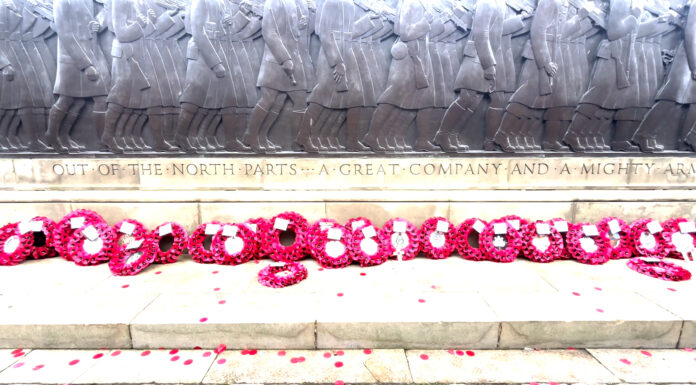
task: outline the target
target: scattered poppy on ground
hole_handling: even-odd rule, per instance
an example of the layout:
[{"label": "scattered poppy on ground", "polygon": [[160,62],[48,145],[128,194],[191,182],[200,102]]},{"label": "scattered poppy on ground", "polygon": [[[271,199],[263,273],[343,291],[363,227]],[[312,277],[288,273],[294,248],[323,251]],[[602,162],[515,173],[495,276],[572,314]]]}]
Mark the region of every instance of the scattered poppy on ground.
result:
[{"label": "scattered poppy on ground", "polygon": [[213,274],[217,274],[220,272],[216,270],[211,273]]},{"label": "scattered poppy on ground", "polygon": [[224,359],[220,359],[216,362],[221,365],[225,363],[226,361],[226,359],[222,358]]},{"label": "scattered poppy on ground", "polygon": [[368,354],[368,355],[372,353],[372,350],[370,349],[365,349],[363,350],[364,354]]},{"label": "scattered poppy on ground", "polygon": [[43,365],[38,365],[33,368],[34,372],[35,371],[39,370],[45,366]]},{"label": "scattered poppy on ground", "polygon": [[667,290],[674,292],[676,292],[676,289],[672,288],[667,288]]},{"label": "scattered poppy on ground", "polygon": [[146,357],[146,356],[150,355],[151,352],[148,350],[144,351],[141,354],[142,357]]},{"label": "scattered poppy on ground", "polygon": [[334,366],[338,368],[342,367],[343,365],[344,364],[340,361],[338,361],[334,363]]},{"label": "scattered poppy on ground", "polygon": [[602,291],[602,288],[598,287],[593,288],[598,291]]},{"label": "scattered poppy on ground", "polygon": [[202,324],[203,323],[205,322],[209,319],[207,317],[204,317],[199,320]]},{"label": "scattered poppy on ground", "polygon": [[344,382],[340,380],[337,380],[334,385],[344,385]]},{"label": "scattered poppy on ground", "polygon": [[344,355],[344,351],[340,350],[338,351],[336,351],[335,355],[339,356],[343,356]]},{"label": "scattered poppy on ground", "polygon": [[341,293],[337,293],[338,298],[339,297],[341,297],[345,294]]},{"label": "scattered poppy on ground", "polygon": [[93,358],[94,359],[98,359],[104,356],[104,354],[102,353],[98,353],[94,355]]},{"label": "scattered poppy on ground", "polygon": [[621,362],[627,365],[630,365],[631,363],[628,359],[623,358],[619,360],[621,361],[619,362]]},{"label": "scattered poppy on ground", "polygon": [[596,311],[600,313],[604,313],[604,310],[600,308],[596,309]]},{"label": "scattered poppy on ground", "polygon": [[177,349],[173,349],[169,351],[169,353],[170,355],[174,355],[178,353],[180,351]]},{"label": "scattered poppy on ground", "polygon": [[418,302],[421,303],[425,303],[425,300],[423,299],[418,299]]},{"label": "scattered poppy on ground", "polygon": [[13,368],[18,368],[24,365],[24,363],[22,362],[20,362],[15,364],[14,363]]},{"label": "scattered poppy on ground", "polygon": [[429,358],[430,357],[426,354],[421,354],[420,357],[422,360],[428,360]]},{"label": "scattered poppy on ground", "polygon": [[208,351],[203,353],[203,357],[209,357],[212,353]]},{"label": "scattered poppy on ground", "polygon": [[361,276],[365,276],[367,274],[363,272],[360,273]]},{"label": "scattered poppy on ground", "polygon": [[475,355],[476,354],[472,351],[468,351],[470,350],[466,351],[467,356],[470,356],[471,357]]},{"label": "scattered poppy on ground", "polygon": [[456,350],[456,354],[460,356],[463,356],[464,354],[464,352],[460,350]]},{"label": "scattered poppy on ground", "polygon": [[218,287],[214,288],[214,291],[220,291],[220,289],[221,288]]},{"label": "scattered poppy on ground", "polygon": [[158,275],[162,273],[162,271],[159,271],[155,272],[155,275]]},{"label": "scattered poppy on ground", "polygon": [[191,359],[186,359],[188,360],[184,361],[184,365],[189,365],[193,363],[193,360]]},{"label": "scattered poppy on ground", "polygon": [[131,285],[127,284],[122,286],[120,287],[122,288],[127,288]]},{"label": "scattered poppy on ground", "polygon": [[282,351],[278,351],[277,354],[279,356],[285,356],[286,354],[286,352],[281,350]]},{"label": "scattered poppy on ground", "polygon": [[576,292],[572,292],[573,295],[576,296],[580,296],[580,293]]},{"label": "scattered poppy on ground", "polygon": [[213,351],[217,354],[220,354],[224,352],[226,350],[226,346],[225,344],[221,344]]},{"label": "scattered poppy on ground", "polygon": [[217,303],[220,304],[225,304],[226,302],[226,300],[221,300]]},{"label": "scattered poppy on ground", "polygon": [[172,356],[170,360],[174,362],[175,361],[179,360],[181,358],[178,356]]},{"label": "scattered poppy on ground", "polygon": [[79,359],[76,359],[71,361],[69,363],[70,366],[73,366],[79,363],[80,362]]},{"label": "scattered poppy on ground", "polygon": [[648,356],[648,357],[652,357],[652,354],[649,352],[644,350],[640,352],[643,353],[641,354]]},{"label": "scattered poppy on ground", "polygon": [[323,354],[323,357],[325,358],[329,358],[333,355],[331,353],[327,352]]},{"label": "scattered poppy on ground", "polygon": [[115,356],[114,357],[119,355],[122,353],[120,352],[122,351],[118,350],[113,352],[112,351],[111,356]]}]

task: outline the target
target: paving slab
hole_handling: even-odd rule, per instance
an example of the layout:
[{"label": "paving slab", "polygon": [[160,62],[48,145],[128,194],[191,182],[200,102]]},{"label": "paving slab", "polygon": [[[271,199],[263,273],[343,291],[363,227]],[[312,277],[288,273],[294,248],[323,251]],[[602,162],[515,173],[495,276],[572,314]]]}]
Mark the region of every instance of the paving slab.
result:
[{"label": "paving slab", "polygon": [[217,355],[209,350],[128,350],[126,351],[112,351],[72,382],[74,384],[144,384],[148,383],[183,384],[200,384]]},{"label": "paving slab", "polygon": [[1,371],[9,367],[19,360],[24,356],[30,352],[30,350],[16,349],[0,349],[0,371]]},{"label": "paving slab", "polygon": [[100,360],[104,359],[110,352],[106,350],[34,350],[14,364],[0,373],[0,383],[5,384],[65,384],[72,383]]},{"label": "paving slab", "polygon": [[167,347],[190,348],[198,346],[205,348],[214,348],[223,343],[232,349],[251,348],[261,349],[290,348],[310,349],[315,347],[314,333],[316,314],[316,300],[310,296],[299,296],[282,292],[252,295],[211,292],[207,293],[177,294],[164,294],[159,297],[132,321],[130,330],[134,348],[148,348]]},{"label": "paving slab", "polygon": [[696,294],[692,293],[688,288],[675,285],[669,285],[667,290],[657,290],[639,289],[638,293],[649,300],[679,317],[684,320],[682,330],[679,341],[678,347],[682,348],[687,347],[696,347],[696,307],[695,302]]},{"label": "paving slab", "polygon": [[415,383],[528,383],[532,382],[579,383],[593,384],[617,382],[617,378],[586,352],[561,350],[557,351],[483,350],[456,351],[430,350],[408,350],[407,355],[410,369]]},{"label": "paving slab", "polygon": [[611,347],[632,348],[639,347],[668,348],[677,346],[682,324],[681,319],[635,293],[625,292],[608,293],[602,292],[560,292],[555,294],[535,293],[485,294],[484,298],[501,320],[501,328],[498,349],[531,347],[547,349],[573,347]]},{"label": "paving slab", "polygon": [[596,349],[589,349],[589,353],[621,380],[629,383],[638,382],[665,383],[696,383],[696,352],[676,349],[665,350],[647,349],[642,350]]},{"label": "paving slab", "polygon": [[157,296],[134,292],[129,292],[126,287],[120,294],[73,293],[73,294],[47,292],[43,294],[13,294],[2,297],[3,315],[0,319],[0,347],[11,348],[18,346],[28,348],[62,348],[85,349],[106,347],[111,348],[131,348],[131,338],[128,324]]},{"label": "paving slab", "polygon": [[379,293],[336,295],[328,295],[320,298],[317,320],[317,347],[322,348],[451,348],[465,346],[490,349],[496,347],[499,327],[499,319],[478,294],[459,294],[431,293],[407,293],[397,296],[386,295]]},{"label": "paving slab", "polygon": [[90,291],[112,275],[106,264],[97,266],[83,267],[67,261],[59,257],[40,260],[28,260],[16,266],[0,266],[0,293],[6,294],[23,293],[42,293],[51,292],[82,293]]},{"label": "paving slab", "polygon": [[339,381],[348,384],[397,383],[408,383],[412,382],[404,350],[352,350],[348,351],[334,350],[313,350],[311,351],[241,351],[229,351],[222,354],[211,367],[203,382],[207,384],[236,384],[240,383],[293,384],[309,383],[322,384],[333,384]]}]

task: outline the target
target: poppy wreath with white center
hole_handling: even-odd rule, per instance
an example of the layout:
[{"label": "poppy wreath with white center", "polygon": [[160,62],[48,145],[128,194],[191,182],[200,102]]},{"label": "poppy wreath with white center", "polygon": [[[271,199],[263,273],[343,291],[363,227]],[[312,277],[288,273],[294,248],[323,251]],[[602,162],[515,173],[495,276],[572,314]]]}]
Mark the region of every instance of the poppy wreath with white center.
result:
[{"label": "poppy wreath with white center", "polygon": [[[358,262],[361,267],[366,267],[380,265],[386,262],[389,258],[379,238],[379,229],[375,228],[372,224],[366,224],[359,228],[358,228],[352,233],[349,247],[352,260]],[[366,229],[370,227],[374,229],[375,235],[369,238],[365,236],[363,229]]]},{"label": "poppy wreath with white center", "polygon": [[[665,245],[665,241],[663,235],[663,231],[653,234],[652,235],[648,229],[648,223],[652,222],[652,219],[638,219],[630,225],[629,232],[629,239],[633,256],[639,257],[650,257],[663,258],[667,255],[668,251]],[[647,235],[653,237],[655,242],[654,246],[650,248],[640,239]]]},{"label": "poppy wreath with white center", "polygon": [[49,218],[37,216],[31,219],[31,222],[42,222],[42,226],[41,231],[33,232],[29,232],[32,238],[31,257],[34,259],[40,259],[53,257],[57,256],[57,252],[53,246],[53,232],[55,231],[56,223]]},{"label": "poppy wreath with white center", "polygon": [[[629,258],[632,256],[631,245],[629,238],[630,227],[626,222],[618,218],[612,217],[604,217],[597,225],[598,228],[606,233],[609,240],[610,259],[620,259]],[[612,234],[609,223],[615,220],[621,229],[618,235],[618,240],[616,237],[617,234]],[[618,242],[614,244],[613,242]]]},{"label": "poppy wreath with white center", "polygon": [[255,237],[258,245],[256,253],[255,258],[261,259],[268,256],[265,251],[263,246],[267,243],[267,239],[269,234],[270,224],[268,220],[264,218],[259,217],[257,218],[252,218],[243,223],[243,225],[253,232],[255,233]]},{"label": "poppy wreath with white center", "polygon": [[[421,244],[421,250],[427,258],[434,259],[443,259],[449,257],[456,247],[456,229],[448,220],[443,217],[433,217],[426,220],[421,226],[419,232],[419,237]],[[437,224],[441,221],[448,223],[448,231],[438,236],[444,237],[442,245],[433,245],[433,238],[436,234]]]},{"label": "poppy wreath with white center", "polygon": [[[587,237],[582,226],[588,226],[592,223],[582,222],[570,226],[566,238],[568,250],[572,258],[581,263],[594,265],[606,263],[609,259],[610,252],[609,245],[609,240],[606,232],[597,227],[598,236]],[[582,247],[582,238],[589,238],[593,240],[596,250],[589,251]]]},{"label": "poppy wreath with white center", "polygon": [[[121,250],[125,250],[127,246],[131,241],[136,240],[145,239],[149,232],[145,226],[140,222],[136,220],[132,219],[125,219],[120,221],[113,226],[112,227],[116,235],[116,240],[117,248]],[[125,222],[133,226],[133,230],[131,234],[127,234],[121,231],[121,229]]]},{"label": "poppy wreath with white center", "polygon": [[296,284],[307,278],[308,274],[306,267],[299,263],[295,262],[289,262],[282,266],[267,266],[260,271],[258,275],[258,280],[262,285],[273,288],[282,288]]},{"label": "poppy wreath with white center", "polygon": [[130,249],[126,247],[123,248],[115,247],[114,255],[109,262],[109,267],[112,273],[117,276],[132,276],[137,274],[152,264],[156,257],[157,249],[151,234],[146,233],[142,243],[139,247]]},{"label": "poppy wreath with white center", "polygon": [[[297,261],[305,257],[308,252],[307,248],[307,244],[309,236],[309,226],[307,220],[299,214],[294,212],[286,212],[273,217],[270,221],[270,228],[268,232],[268,237],[264,248],[271,259],[276,261],[289,262]],[[289,231],[295,233],[295,241],[290,245],[286,246],[281,243],[281,234]],[[283,219],[288,221],[287,229],[284,231],[275,228],[276,219]]]},{"label": "poppy wreath with white center", "polygon": [[[390,258],[399,259],[399,256],[402,261],[415,259],[420,251],[421,246],[419,236],[419,230],[414,224],[402,218],[395,218],[386,222],[382,228],[378,231],[378,236],[385,254]],[[396,233],[394,230],[394,222],[402,222],[406,223],[406,231],[403,233]],[[405,242],[399,246],[399,242]]]},{"label": "poppy wreath with white center", "polygon": [[[563,239],[563,248],[562,253],[560,259],[563,260],[573,259],[568,249],[567,242],[567,231],[563,232],[559,231]],[[553,224],[554,228],[556,228],[555,223],[558,222],[566,222],[568,226],[568,230],[572,225],[571,223],[562,218],[554,218],[549,222]]]},{"label": "poppy wreath with white center", "polygon": [[78,229],[73,229],[71,225],[71,220],[74,218],[84,218],[84,223],[106,223],[102,217],[97,213],[91,210],[82,209],[78,209],[63,217],[57,224],[52,235],[53,238],[52,243],[58,254],[65,259],[69,260],[70,256],[67,250],[67,246],[72,236]]},{"label": "poppy wreath with white center", "polygon": [[[112,228],[107,224],[103,222],[86,222],[82,227],[73,233],[67,245],[67,251],[72,261],[78,265],[83,266],[96,265],[108,262],[114,256],[114,252],[117,250],[116,239],[116,235]],[[93,253],[85,249],[86,244],[93,242],[87,239],[83,232],[91,226],[97,230],[98,239],[101,243],[100,248]]]},{"label": "poppy wreath with white center", "polygon": [[11,266],[16,265],[25,260],[31,254],[32,244],[32,237],[31,232],[20,234],[18,223],[11,223],[0,228],[0,266]]},{"label": "poppy wreath with white center", "polygon": [[[547,221],[537,221],[522,225],[521,229],[521,233],[523,240],[522,252],[525,257],[535,262],[546,263],[561,259],[563,252],[563,236],[553,227],[551,222]],[[545,250],[540,250],[534,243],[534,239],[538,237],[547,237],[549,244]],[[549,234],[542,235],[538,233],[537,224],[547,224],[549,227]]]},{"label": "poppy wreath with white center", "polygon": [[[209,225],[221,225],[221,223],[217,221],[212,221],[200,225],[192,232],[189,238],[187,247],[192,258],[196,263],[210,264],[215,263],[214,252],[212,248],[212,244],[214,243],[214,235],[206,235],[206,227]],[[210,249],[205,249],[206,237],[211,237],[211,246]]]},{"label": "poppy wreath with white center", "polygon": [[316,249],[316,238],[321,236],[321,233],[327,233],[329,228],[337,226],[344,227],[336,221],[328,218],[324,218],[317,221],[310,225],[309,228],[307,238],[307,248],[309,253],[312,257],[316,259],[316,254],[319,252]]},{"label": "poppy wreath with white center", "polygon": [[[484,225],[484,230],[487,223],[479,218],[470,218],[460,224],[456,231],[457,236],[456,239],[456,248],[459,254],[464,258],[469,260],[478,261],[484,260],[487,258],[480,241],[480,234],[473,227],[476,222],[479,221]],[[478,242],[478,246],[474,248],[469,239],[471,236],[475,236]]]},{"label": "poppy wreath with white center", "polygon": [[350,219],[346,222],[344,226],[350,231],[354,233],[359,229],[365,226],[374,226],[370,219],[369,219],[365,217],[356,217]]},{"label": "poppy wreath with white center", "polygon": [[[488,223],[480,235],[479,241],[487,260],[505,263],[513,262],[520,253],[522,246],[522,238],[521,233],[517,230],[504,218],[499,218]],[[497,223],[505,224],[506,228],[506,233],[502,234],[495,234],[494,228]],[[495,246],[496,237],[503,237],[506,243],[501,249]],[[519,226],[522,226],[521,221]]]},{"label": "poppy wreath with white center", "polygon": [[[322,230],[321,227],[312,227],[316,231],[313,236],[313,256],[322,267],[330,269],[334,269],[347,267],[353,262],[351,250],[351,243],[352,235],[351,231],[338,223],[334,223],[331,228]],[[341,238],[337,240],[329,238],[329,231],[341,231]]]},{"label": "poppy wreath with white center", "polygon": [[[242,224],[231,223],[223,225],[213,238],[213,242],[211,248],[213,251],[213,257],[216,263],[222,265],[236,265],[245,263],[255,257],[259,246],[256,238],[256,234],[247,227]],[[234,237],[224,235],[225,226],[232,226],[238,228]],[[231,249],[232,244],[228,242],[241,242],[241,246],[235,249]]]},{"label": "poppy wreath with white center", "polygon": [[[183,253],[187,246],[188,242],[188,236],[186,231],[182,226],[177,223],[171,222],[165,222],[150,232],[150,238],[152,239],[155,249],[155,256],[154,263],[163,264],[175,263]],[[161,248],[161,240],[170,235],[173,241],[170,248],[166,251]],[[160,227],[171,225],[172,233],[160,236]]]},{"label": "poppy wreath with white center", "polygon": [[641,258],[632,258],[628,260],[627,265],[630,269],[645,275],[667,281],[678,281],[689,280],[692,275],[689,271],[680,266],[666,260],[662,260],[651,262],[646,261]]},{"label": "poppy wreath with white center", "polygon": [[692,252],[696,246],[696,233],[682,233],[679,224],[689,222],[689,220],[685,218],[673,218],[664,222],[662,235],[664,240],[667,256],[667,257],[679,259],[684,259],[684,256],[680,250],[678,250],[678,245],[679,241],[677,237],[682,237],[686,240],[690,239],[690,245],[689,245],[691,250],[683,250],[687,252]]}]

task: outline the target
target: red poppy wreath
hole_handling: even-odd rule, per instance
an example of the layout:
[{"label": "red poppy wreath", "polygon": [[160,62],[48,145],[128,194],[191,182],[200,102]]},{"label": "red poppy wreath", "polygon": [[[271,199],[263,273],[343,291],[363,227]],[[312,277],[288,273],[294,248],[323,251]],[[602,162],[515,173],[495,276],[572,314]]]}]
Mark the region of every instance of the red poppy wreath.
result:
[{"label": "red poppy wreath", "polygon": [[307,235],[307,250],[312,257],[316,259],[317,249],[316,251],[315,239],[320,236],[322,232],[326,232],[331,228],[337,225],[340,226],[338,222],[332,219],[324,218],[317,221],[310,225]]},{"label": "red poppy wreath", "polygon": [[456,248],[459,254],[464,258],[469,260],[478,261],[485,260],[486,256],[484,250],[481,245],[480,236],[487,224],[485,221],[477,218],[470,218],[461,223],[457,229]]},{"label": "red poppy wreath", "polygon": [[277,265],[270,265],[262,269],[259,273],[258,280],[262,285],[273,288],[282,288],[296,284],[307,278],[308,274],[306,267],[299,263],[293,262],[287,263],[280,263]]},{"label": "red poppy wreath", "polygon": [[155,248],[155,256],[154,263],[165,264],[177,262],[178,259],[187,247],[188,239],[186,230],[180,225],[174,222],[165,222],[153,230],[150,235]]},{"label": "red poppy wreath", "polygon": [[662,234],[663,228],[659,222],[651,219],[638,219],[630,225],[629,232],[629,238],[633,255],[637,257],[649,257],[664,258],[667,254],[668,250],[665,246],[665,241]]},{"label": "red poppy wreath", "polygon": [[352,263],[352,258],[350,248],[352,235],[350,231],[340,224],[327,222],[331,226],[322,230],[320,226],[313,229],[317,232],[313,235],[313,256],[322,267],[331,269],[342,268],[346,267]]},{"label": "red poppy wreath", "polygon": [[121,276],[132,276],[137,274],[146,268],[154,262],[156,255],[156,246],[151,235],[147,232],[143,238],[133,239],[122,247],[116,246],[114,255],[109,262],[109,268],[114,275]]},{"label": "red poppy wreath", "polygon": [[101,223],[106,224],[103,218],[97,213],[91,210],[79,209],[68,214],[59,221],[52,235],[53,238],[52,243],[58,254],[69,261],[70,256],[67,250],[67,245],[73,234],[87,223]]},{"label": "red poppy wreath", "polygon": [[10,266],[19,264],[27,258],[31,253],[32,237],[30,232],[21,233],[19,227],[19,223],[11,223],[0,228],[0,266]]},{"label": "red poppy wreath", "polygon": [[480,242],[487,259],[492,261],[506,263],[513,262],[519,254],[522,247],[522,238],[520,232],[513,227],[508,220],[504,218],[500,218],[492,221],[486,226],[480,236]]},{"label": "red poppy wreath", "polygon": [[353,232],[351,237],[350,252],[354,261],[358,262],[361,267],[366,267],[379,265],[384,263],[389,259],[389,255],[387,254],[378,237],[378,231],[373,225],[369,224],[359,228]]},{"label": "red poppy wreath", "polygon": [[255,258],[261,259],[267,256],[263,246],[269,243],[267,239],[270,231],[270,224],[267,219],[258,217],[259,218],[252,218],[243,223],[243,225],[253,232],[255,236],[257,243],[257,248]]},{"label": "red poppy wreath", "polygon": [[369,219],[365,217],[357,217],[349,219],[344,226],[349,230],[352,232],[356,232],[357,231],[361,228],[367,226],[373,226],[373,224],[370,219]]},{"label": "red poppy wreath", "polygon": [[672,218],[663,224],[664,229],[662,233],[668,257],[693,261],[696,257],[696,224],[692,221],[682,218]]},{"label": "red poppy wreath", "polygon": [[448,220],[443,217],[433,217],[426,220],[421,226],[419,233],[419,238],[421,242],[421,249],[427,258],[434,259],[443,259],[449,257],[456,247],[456,229]]},{"label": "red poppy wreath", "polygon": [[209,264],[215,263],[214,252],[212,245],[214,242],[214,238],[222,226],[220,222],[216,221],[212,221],[198,226],[190,235],[188,243],[188,249],[193,260],[198,263]]},{"label": "red poppy wreath", "polygon": [[571,226],[567,235],[567,247],[572,258],[582,263],[594,265],[606,263],[609,259],[609,240],[606,233],[593,224],[583,222]]},{"label": "red poppy wreath", "polygon": [[30,235],[32,240],[30,257],[34,259],[40,259],[54,257],[58,254],[53,246],[53,232],[55,231],[56,223],[51,219],[44,217],[34,217],[30,221],[19,223],[20,232],[31,234]]},{"label": "red poppy wreath", "polygon": [[691,277],[691,273],[680,266],[662,259],[644,258],[632,258],[627,261],[627,266],[631,269],[642,274],[655,278],[668,281],[678,281],[689,280]]},{"label": "red poppy wreath", "polygon": [[117,223],[112,227],[116,235],[117,248],[121,250],[125,250],[126,246],[135,240],[140,240],[146,238],[149,232],[142,223],[134,219],[124,219]]},{"label": "red poppy wreath", "polygon": [[67,245],[67,252],[71,260],[78,265],[84,266],[95,265],[107,262],[112,258],[116,249],[116,234],[108,224],[101,222],[88,223],[73,233]]},{"label": "red poppy wreath", "polygon": [[605,217],[596,225],[600,230],[606,233],[609,241],[609,251],[611,259],[617,259],[630,258],[632,254],[631,249],[631,245],[629,239],[630,228],[626,222],[618,218],[612,217]]},{"label": "red poppy wreath", "polygon": [[256,234],[247,227],[241,224],[236,224],[223,224],[214,237],[212,245],[213,255],[216,263],[222,265],[238,265],[249,261],[254,257],[259,246],[256,238]]},{"label": "red poppy wreath", "polygon": [[552,225],[551,221],[537,221],[522,225],[521,232],[523,239],[523,245],[522,252],[525,257],[535,262],[539,262],[543,263],[550,262],[561,259],[563,252],[563,236]]},{"label": "red poppy wreath", "polygon": [[417,256],[420,250],[419,230],[414,224],[402,218],[395,218],[388,221],[380,230],[378,234],[379,239],[385,254],[390,258],[394,258],[401,261],[412,260]]},{"label": "red poppy wreath", "polygon": [[275,261],[290,262],[297,261],[305,257],[308,252],[307,247],[309,241],[309,226],[307,220],[299,214],[294,212],[286,212],[273,217],[270,222],[271,226],[269,230],[264,248],[267,254]]},{"label": "red poppy wreath", "polygon": [[567,235],[569,228],[569,222],[562,218],[556,218],[551,220],[553,226],[561,235],[563,239],[563,248],[562,253],[560,259],[564,260],[569,259],[573,259],[568,249]]}]

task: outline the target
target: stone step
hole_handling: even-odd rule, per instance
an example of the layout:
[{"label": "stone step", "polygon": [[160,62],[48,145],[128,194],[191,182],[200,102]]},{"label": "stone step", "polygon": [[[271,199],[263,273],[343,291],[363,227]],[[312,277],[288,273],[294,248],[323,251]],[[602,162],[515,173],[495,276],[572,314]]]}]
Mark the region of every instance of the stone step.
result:
[{"label": "stone step", "polygon": [[642,383],[659,384],[696,383],[696,353],[691,349],[657,349],[623,350],[600,349],[536,350],[404,350],[397,349],[327,350],[225,350],[219,348],[214,350],[21,350],[0,350],[0,384],[271,384],[325,384],[330,385],[392,383],[397,384],[554,384],[569,383],[592,384]]},{"label": "stone step", "polygon": [[201,265],[186,257],[176,264],[152,266],[136,277],[112,277],[107,266],[81,267],[57,258],[0,268],[0,348],[73,349],[102,349],[214,348],[222,343],[231,349],[514,349],[527,347],[547,349],[584,348],[671,348],[696,346],[696,284],[694,280],[675,283],[646,277],[626,268],[626,261],[613,261],[601,266],[587,266],[568,260],[539,265],[522,259],[510,264],[467,261],[457,256],[443,260],[418,259],[406,262],[393,261],[371,268],[322,269],[312,260],[303,261],[309,271],[309,278],[297,285],[282,289],[265,288],[256,282],[258,271],[269,261],[253,262],[238,266]]}]

